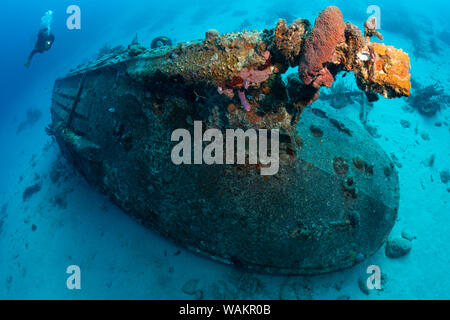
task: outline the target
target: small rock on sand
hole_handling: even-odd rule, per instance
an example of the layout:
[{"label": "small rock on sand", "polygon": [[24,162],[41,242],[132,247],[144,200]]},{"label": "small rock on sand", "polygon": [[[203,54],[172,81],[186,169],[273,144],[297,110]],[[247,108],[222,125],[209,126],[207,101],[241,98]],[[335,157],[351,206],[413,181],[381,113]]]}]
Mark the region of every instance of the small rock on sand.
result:
[{"label": "small rock on sand", "polygon": [[34,194],[38,193],[41,189],[41,183],[37,183],[31,186],[26,188],[23,193],[23,202],[24,202],[31,198]]},{"label": "small rock on sand", "polygon": [[446,184],[446,183],[450,181],[450,174],[448,170],[445,170],[440,172],[440,176],[442,183]]},{"label": "small rock on sand", "polygon": [[424,160],[423,163],[425,166],[429,167],[433,167],[435,160],[435,154],[434,154],[430,156],[430,158]]},{"label": "small rock on sand", "polygon": [[411,241],[417,238],[416,237],[416,236],[412,234],[409,230],[403,230],[401,235],[402,237],[403,238],[407,240]]},{"label": "small rock on sand", "polygon": [[429,141],[430,139],[430,137],[428,133],[424,132],[423,132],[420,134],[422,139],[425,141]]},{"label": "small rock on sand", "polygon": [[387,241],[385,253],[387,257],[392,258],[398,258],[405,255],[410,251],[412,247],[412,243],[411,241],[404,238],[396,238]]},{"label": "small rock on sand", "polygon": [[367,286],[367,279],[361,276],[358,279],[358,286],[363,293],[367,295],[371,294]]},{"label": "small rock on sand", "polygon": [[188,281],[187,281],[182,288],[182,291],[188,295],[192,295],[196,294],[197,290],[197,286],[199,282],[200,281],[196,279],[192,279]]},{"label": "small rock on sand", "polygon": [[401,120],[400,123],[403,128],[410,128],[411,124],[408,120]]}]

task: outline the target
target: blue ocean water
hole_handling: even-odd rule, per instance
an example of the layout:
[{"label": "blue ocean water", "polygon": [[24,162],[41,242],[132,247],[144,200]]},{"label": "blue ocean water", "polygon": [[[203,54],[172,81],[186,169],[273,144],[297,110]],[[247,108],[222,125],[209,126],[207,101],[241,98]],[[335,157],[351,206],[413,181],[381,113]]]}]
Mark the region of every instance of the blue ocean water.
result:
[{"label": "blue ocean water", "polygon": [[[447,12],[450,6],[447,1],[321,1],[225,1],[211,0],[183,1],[179,0],[151,1],[23,1],[3,0],[2,5],[0,68],[0,91],[0,291],[0,299],[85,298],[194,299],[182,289],[191,280],[197,280],[205,298],[278,299],[450,299],[450,281],[445,273],[450,263],[450,186],[444,175],[450,168],[450,86],[450,23]],[[409,107],[410,103],[406,98],[392,100],[382,99],[376,102],[368,117],[371,126],[377,129],[376,141],[398,162],[401,192],[399,219],[391,234],[397,237],[404,231],[415,236],[411,253],[400,259],[388,259],[382,249],[365,263],[348,270],[315,277],[283,277],[248,273],[202,258],[167,241],[136,223],[99,194],[69,167],[64,169],[64,183],[55,188],[49,175],[53,163],[59,156],[59,148],[43,130],[50,122],[51,93],[55,79],[63,76],[72,68],[95,57],[102,46],[128,45],[137,33],[141,43],[149,47],[153,38],[162,35],[169,37],[174,43],[203,38],[206,30],[213,28],[221,33],[274,27],[279,17],[291,22],[297,18],[313,20],[327,5],[336,5],[341,9],[345,21],[351,21],[362,29],[371,5],[379,6],[381,29],[385,43],[403,49],[410,57],[412,78],[417,84],[411,96],[430,85],[437,84],[442,90],[433,102],[441,107],[431,118]],[[35,43],[42,15],[48,10],[53,10],[52,32],[56,37],[53,47],[47,53],[35,55],[29,69],[24,64]],[[380,265],[387,279],[383,290],[376,290],[367,295],[359,289],[358,278],[366,277],[365,268],[370,264]],[[83,276],[82,290],[68,290],[66,286],[66,267],[73,264],[80,265]],[[68,7],[74,3],[81,9],[81,30],[69,30],[66,24]],[[23,191],[37,180],[44,181],[39,191],[28,201],[23,201]],[[340,111],[358,123],[358,108],[351,104]]]}]

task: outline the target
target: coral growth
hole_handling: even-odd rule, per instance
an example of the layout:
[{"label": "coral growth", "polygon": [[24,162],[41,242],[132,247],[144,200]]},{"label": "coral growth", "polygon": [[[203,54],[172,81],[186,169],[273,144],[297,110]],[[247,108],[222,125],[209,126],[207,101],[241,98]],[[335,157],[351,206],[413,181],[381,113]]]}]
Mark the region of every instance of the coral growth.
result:
[{"label": "coral growth", "polygon": [[364,36],[366,37],[367,41],[370,41],[370,39],[372,36],[376,36],[379,40],[384,40],[383,37],[380,32],[379,33],[376,29],[377,22],[375,17],[370,18],[372,19],[366,21],[364,25]]},{"label": "coral growth", "polygon": [[380,43],[370,43],[368,47],[370,54],[369,68],[361,68],[357,73],[357,79],[358,87],[364,90],[379,93],[388,98],[404,96],[409,96],[411,86],[409,70],[410,68],[410,60],[408,54],[399,49]]},{"label": "coral growth", "polygon": [[307,105],[318,99],[319,95],[318,89],[310,85],[305,85],[299,78],[298,74],[293,73],[289,75],[287,79],[288,81],[287,89],[288,91],[289,97],[294,106],[298,108],[302,108]]},{"label": "coral growth", "polygon": [[337,47],[337,49],[341,63],[346,71],[357,70],[364,61],[368,61],[370,58],[370,54],[364,53],[364,49],[366,46],[366,42],[359,28],[351,23],[347,22],[346,25],[345,36],[346,40],[345,43]]},{"label": "coral growth", "polygon": [[432,84],[427,86],[420,86],[418,83],[414,82],[414,94],[409,97],[408,100],[409,105],[414,109],[418,110],[419,113],[425,116],[434,116],[442,107],[447,106],[450,102],[450,95],[445,95],[443,90],[441,86],[437,83]]},{"label": "coral growth", "polygon": [[299,76],[306,85],[312,84],[316,89],[323,85],[329,88],[334,80],[334,76],[327,65],[334,62],[333,56],[337,45],[345,41],[345,34],[346,24],[344,23],[342,14],[337,7],[331,6],[321,12],[317,18],[311,34],[306,41],[302,58],[299,65]]},{"label": "coral growth", "polygon": [[217,39],[220,35],[220,34],[217,30],[213,29],[209,29],[205,34],[205,38],[206,42],[208,40],[212,40]]},{"label": "coral growth", "polygon": [[263,82],[267,80],[272,73],[272,68],[268,67],[262,70],[254,69],[255,68],[250,68],[244,67],[240,72],[238,76],[245,82],[247,80],[251,83],[258,84]]},{"label": "coral growth", "polygon": [[[165,46],[150,50],[135,44],[113,58],[109,55],[73,70],[74,75],[86,69],[93,69],[125,61],[131,65],[128,74],[132,79],[146,83],[160,83],[172,87],[176,94],[182,93],[174,89],[180,86],[197,87],[196,92],[187,92],[182,95],[193,96],[193,101],[198,101],[199,95],[203,97],[214,91],[219,93],[221,99],[228,99],[227,104],[242,105],[244,110],[266,114],[285,110],[296,119],[301,110],[319,97],[319,90],[321,86],[331,87],[337,74],[342,71],[353,72],[356,76],[358,87],[365,92],[370,102],[378,99],[377,93],[389,98],[409,95],[410,83],[410,64],[408,55],[401,50],[379,43],[370,42],[370,35],[380,36],[375,29],[375,21],[366,22],[364,36],[358,27],[350,23],[345,23],[341,12],[336,6],[329,6],[319,14],[311,31],[309,21],[302,19],[297,19],[290,25],[280,18],[275,28],[268,30],[235,32],[221,35],[217,30],[206,31],[205,39],[186,43],[180,43],[175,47]],[[292,67],[298,66],[298,77],[290,77],[287,87],[281,80],[280,75]],[[289,94],[289,101],[283,99]]]},{"label": "coral growth", "polygon": [[309,30],[310,25],[308,21],[304,19],[297,19],[293,24],[288,27],[285,20],[281,19],[277,22],[275,30],[265,30],[265,36],[270,44],[268,48],[272,53],[277,61],[280,61],[284,66],[286,68],[290,66],[293,67],[299,65],[300,56],[305,37]]},{"label": "coral growth", "polygon": [[241,90],[239,90],[238,93],[239,98],[243,107],[245,111],[250,111],[251,109],[251,107],[247,99],[246,100],[245,92]]},{"label": "coral growth", "polygon": [[107,55],[117,55],[122,53],[126,50],[125,47],[120,45],[115,47],[110,47],[109,45],[105,44],[100,48],[98,53],[97,54],[97,59],[98,59]]}]

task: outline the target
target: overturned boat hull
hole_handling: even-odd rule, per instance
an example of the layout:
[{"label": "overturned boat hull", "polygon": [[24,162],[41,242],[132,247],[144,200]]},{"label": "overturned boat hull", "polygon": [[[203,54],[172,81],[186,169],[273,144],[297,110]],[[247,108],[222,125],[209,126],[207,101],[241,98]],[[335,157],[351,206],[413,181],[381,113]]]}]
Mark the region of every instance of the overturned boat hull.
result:
[{"label": "overturned boat hull", "polygon": [[[396,220],[399,201],[399,187],[397,171],[388,156],[362,127],[340,116],[336,111],[305,105],[317,93],[314,87],[311,95],[303,95],[313,87],[301,88],[297,102],[290,87],[299,82],[298,78],[285,85],[276,71],[286,69],[277,64],[275,52],[266,53],[267,43],[258,36],[246,34],[235,37],[209,39],[190,45],[154,50],[133,46],[121,53],[108,56],[78,68],[55,82],[52,103],[52,130],[63,153],[84,176],[89,183],[108,196],[122,209],[143,224],[182,246],[220,261],[256,271],[284,274],[318,274],[350,267],[376,252],[386,239]],[[235,129],[263,128],[280,130],[280,166],[277,175],[261,176],[259,165],[175,165],[171,160],[171,151],[175,144],[170,138],[174,130],[184,128],[193,133],[195,121],[202,121],[204,128]],[[232,90],[243,90],[242,82],[235,80],[234,72],[253,80],[245,83],[250,110],[243,110]],[[228,65],[232,62],[240,64],[239,55],[253,55],[252,63],[262,63],[263,67],[238,71]],[[229,70],[230,78],[221,79],[221,64]],[[193,70],[192,61],[210,66]]]}]

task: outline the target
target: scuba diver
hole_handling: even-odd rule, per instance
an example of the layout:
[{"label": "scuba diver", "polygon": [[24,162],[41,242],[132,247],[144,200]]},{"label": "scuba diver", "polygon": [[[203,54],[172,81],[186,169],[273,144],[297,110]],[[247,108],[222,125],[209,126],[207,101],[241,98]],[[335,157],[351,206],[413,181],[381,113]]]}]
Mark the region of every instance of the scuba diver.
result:
[{"label": "scuba diver", "polygon": [[49,9],[41,19],[41,24],[36,43],[34,48],[31,52],[29,56],[25,65],[28,68],[34,55],[37,53],[43,53],[46,51],[50,50],[54,42],[55,38],[51,31],[51,25],[53,18],[53,12]]}]

